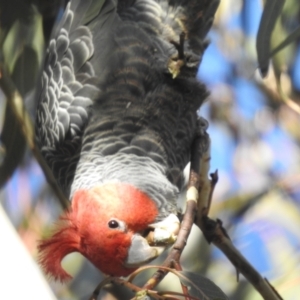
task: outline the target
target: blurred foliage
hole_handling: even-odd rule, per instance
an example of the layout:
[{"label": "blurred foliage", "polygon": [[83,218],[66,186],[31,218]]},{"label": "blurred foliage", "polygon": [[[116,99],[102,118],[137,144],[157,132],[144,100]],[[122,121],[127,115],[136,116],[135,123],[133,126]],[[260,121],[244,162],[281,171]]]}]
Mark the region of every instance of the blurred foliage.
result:
[{"label": "blurred foliage", "polygon": [[[44,50],[43,42],[44,40],[42,30],[42,17],[37,11],[36,7],[24,1],[2,1],[0,8],[0,41],[1,51],[0,56],[1,66],[6,69],[18,91],[24,98],[34,89],[41,64]],[[0,188],[8,180],[16,168],[21,163],[26,147],[26,141],[16,120],[12,108],[6,103],[2,103],[1,107],[5,112],[2,131],[1,132],[1,142],[4,150],[3,155],[3,161],[0,167]],[[12,95],[7,97],[14,97]]]},{"label": "blurred foliage", "polygon": [[[210,216],[220,218],[237,247],[263,276],[268,278],[285,300],[294,300],[300,292],[300,257],[299,253],[300,235],[300,117],[299,113],[300,97],[300,45],[299,34],[294,36],[290,45],[276,54],[272,60],[267,77],[263,79],[259,76],[256,46],[256,38],[263,9],[261,0],[222,0],[210,35],[211,43],[204,56],[199,72],[199,77],[212,93],[199,113],[210,121],[209,133],[212,141],[211,171],[218,169],[220,179],[215,192]],[[5,106],[5,97],[0,92],[0,111],[5,113],[0,116],[1,141],[0,160],[8,162],[14,166],[8,167],[1,163],[0,178],[4,169],[9,171],[5,181],[11,174],[15,166],[22,162],[0,195],[1,202],[30,252],[36,257],[36,241],[43,235],[62,210],[45,181],[41,170],[29,153],[22,159],[25,146]],[[44,50],[44,40],[48,41],[57,11],[65,4],[58,1],[15,1],[1,1],[0,10],[1,15],[0,42],[2,52],[0,60],[4,60],[15,84],[25,99],[35,86]],[[198,229],[194,228],[182,257],[183,269],[209,278],[216,284],[233,300],[254,300],[262,298],[242,276],[236,283],[236,271],[220,251],[208,245]],[[50,283],[59,299],[87,299],[101,279],[101,274],[88,262],[79,255],[74,254],[67,257],[63,263],[75,279],[66,286]],[[286,0],[281,14],[270,37],[272,51],[300,26],[300,5],[298,0]],[[102,299],[124,299],[124,290],[109,287]],[[161,290],[175,289],[174,279],[170,274],[159,286]],[[150,275],[150,271],[139,278],[141,282]],[[34,107],[33,97],[29,97],[28,104]],[[12,13],[2,14],[9,9]]]}]

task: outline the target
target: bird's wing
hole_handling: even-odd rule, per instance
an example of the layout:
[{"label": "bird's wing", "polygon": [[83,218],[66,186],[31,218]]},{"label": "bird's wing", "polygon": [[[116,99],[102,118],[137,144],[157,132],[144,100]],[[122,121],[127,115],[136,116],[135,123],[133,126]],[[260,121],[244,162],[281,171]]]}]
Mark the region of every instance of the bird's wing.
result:
[{"label": "bird's wing", "polygon": [[[190,144],[195,130],[196,111],[205,97],[203,90],[196,92],[199,96],[188,95],[190,88],[186,78],[195,78],[205,47],[205,36],[210,27],[219,0],[72,0],[67,6],[64,16],[55,30],[47,51],[42,77],[42,85],[39,95],[36,125],[36,136],[42,152],[59,183],[68,195],[82,148],[82,135],[86,136],[85,149],[90,149],[91,142],[97,135],[101,146],[97,151],[102,147],[115,151],[117,144],[107,146],[99,137],[99,127],[120,128],[124,129],[124,111],[132,119],[142,123],[147,141],[142,140],[133,147],[131,141],[131,151],[134,147],[146,151],[149,138],[154,149],[164,149],[160,155],[167,159],[169,167],[181,170],[188,161]],[[124,89],[123,100],[118,100],[108,95],[121,94]],[[178,78],[178,83],[170,82],[169,77]],[[158,120],[155,124],[151,121],[155,116]],[[130,134],[134,137],[136,132],[128,130]],[[90,110],[93,111],[94,118],[90,118]],[[164,107],[168,107],[170,111],[166,112]],[[91,109],[95,102],[98,106]]]},{"label": "bird's wing", "polygon": [[[140,148],[147,149],[146,143],[143,138],[145,137],[155,150],[153,157],[158,155],[166,161],[168,166],[167,171],[169,180],[180,187],[182,182],[182,171],[190,158],[190,147],[198,127],[196,120],[197,116],[196,112],[207,95],[205,88],[201,89],[194,80],[197,75],[197,71],[207,44],[206,36],[212,25],[214,16],[220,1],[216,0],[134,0],[130,1],[119,1],[118,10],[121,19],[134,23],[140,29],[147,33],[147,42],[137,30],[135,35],[141,45],[145,41],[145,44],[154,49],[152,56],[154,64],[148,56],[148,69],[144,60],[144,74],[137,68],[140,78],[144,78],[144,82],[149,82],[151,77],[153,98],[149,97],[147,109],[149,116],[144,118],[150,120],[145,129],[147,133],[134,145]],[[169,76],[175,78],[171,83],[167,83],[165,78]],[[150,134],[149,130],[158,133],[158,137]],[[154,91],[158,86],[162,87],[161,92]],[[136,41],[131,38],[133,46]],[[134,56],[138,58],[138,51]],[[123,36],[126,36],[125,27]],[[158,74],[153,73],[155,68]],[[133,141],[139,139],[135,137]],[[162,68],[159,71],[158,66]],[[145,92],[148,96],[150,93]]]},{"label": "bird's wing", "polygon": [[89,116],[89,109],[99,92],[95,71],[90,59],[94,55],[95,49],[92,34],[88,26],[82,26],[97,18],[97,29],[99,34],[104,33],[111,24],[116,16],[116,5],[115,1],[95,0],[76,0],[68,3],[63,16],[54,31],[47,50],[44,67],[42,73],[42,83],[37,96],[39,100],[36,119],[36,137],[42,153],[53,171],[56,178],[67,194],[69,185],[72,180],[78,160],[81,142],[81,137],[87,120]]}]

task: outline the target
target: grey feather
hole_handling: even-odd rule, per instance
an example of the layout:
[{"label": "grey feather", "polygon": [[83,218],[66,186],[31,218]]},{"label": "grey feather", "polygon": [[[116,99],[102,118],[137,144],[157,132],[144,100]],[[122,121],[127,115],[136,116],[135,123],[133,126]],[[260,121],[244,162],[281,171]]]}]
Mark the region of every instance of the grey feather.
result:
[{"label": "grey feather", "polygon": [[56,42],[57,44],[56,48],[57,48],[58,59],[61,60],[62,60],[63,57],[69,46],[69,40],[66,36],[62,35],[60,35],[57,40]]}]

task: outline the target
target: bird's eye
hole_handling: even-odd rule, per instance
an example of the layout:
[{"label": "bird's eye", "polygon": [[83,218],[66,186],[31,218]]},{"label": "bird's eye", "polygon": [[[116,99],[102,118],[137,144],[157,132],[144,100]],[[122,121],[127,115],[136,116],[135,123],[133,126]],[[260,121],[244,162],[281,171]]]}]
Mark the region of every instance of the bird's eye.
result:
[{"label": "bird's eye", "polygon": [[119,227],[120,226],[118,222],[115,220],[110,220],[108,223],[109,228],[110,228],[114,229]]}]

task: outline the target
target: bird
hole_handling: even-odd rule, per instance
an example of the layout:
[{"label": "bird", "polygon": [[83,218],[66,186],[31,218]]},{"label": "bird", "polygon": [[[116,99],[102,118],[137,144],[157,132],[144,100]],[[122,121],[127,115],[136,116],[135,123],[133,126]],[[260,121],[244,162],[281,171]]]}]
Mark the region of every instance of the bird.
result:
[{"label": "bird", "polygon": [[[63,192],[70,201],[70,208],[64,212],[56,223],[52,234],[39,242],[39,262],[46,274],[56,280],[64,282],[72,278],[61,266],[62,259],[71,252],[79,252],[94,264],[102,273],[111,276],[127,276],[139,267],[153,260],[176,240],[180,214],[177,202],[179,193],[184,187],[183,170],[190,160],[192,143],[199,132],[201,120],[198,111],[208,95],[205,85],[197,80],[197,71],[208,43],[207,38],[219,1],[212,0],[71,0],[66,6],[63,16],[54,27],[45,56],[40,85],[37,92],[38,101],[35,128],[37,145]],[[145,239],[150,230],[157,234],[157,240],[151,244]]]}]

